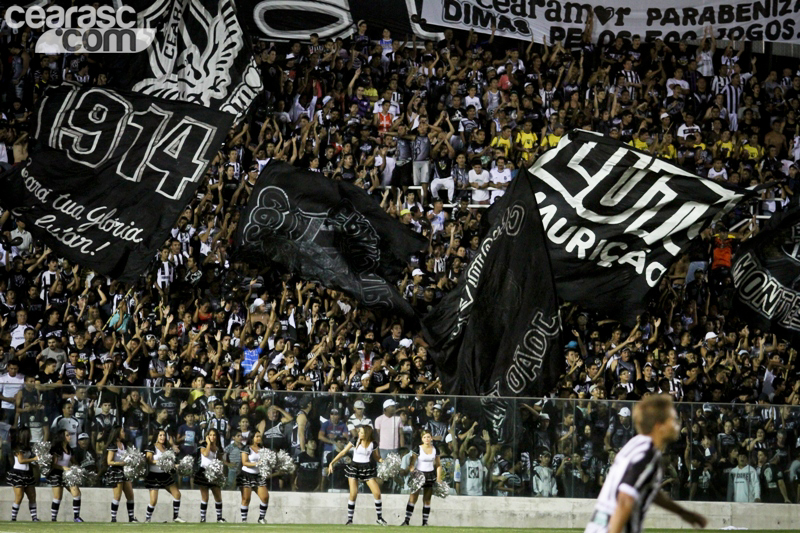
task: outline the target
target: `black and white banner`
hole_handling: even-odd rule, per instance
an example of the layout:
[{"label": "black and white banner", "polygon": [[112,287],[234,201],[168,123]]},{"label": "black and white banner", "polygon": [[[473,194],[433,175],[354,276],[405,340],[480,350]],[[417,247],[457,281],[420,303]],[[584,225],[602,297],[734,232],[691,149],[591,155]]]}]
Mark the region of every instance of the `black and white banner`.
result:
[{"label": "black and white banner", "polygon": [[763,329],[776,333],[800,335],[800,208],[796,207],[791,210],[774,215],[760,233],[740,247],[733,264],[732,274],[739,304],[736,309],[740,312],[746,309],[750,311],[748,319]]},{"label": "black and white banner", "polygon": [[33,235],[53,248],[56,254],[124,281],[132,280],[145,269],[177,218],[194,194],[210,161],[223,141],[232,120],[232,115],[188,104],[127,92],[63,85],[49,90],[37,105],[27,162],[17,165],[3,176],[2,205],[24,221]]},{"label": "black and white banner", "polygon": [[263,87],[260,72],[254,60],[249,36],[244,24],[240,19],[238,1],[226,0],[126,0],[126,4],[134,8],[138,15],[138,27],[157,29],[155,43],[145,52],[113,58],[104,56],[105,61],[115,60],[112,68],[114,75],[112,81],[122,88],[157,97],[193,103],[212,109],[226,112],[241,118]]},{"label": "black and white banner", "polygon": [[547,239],[558,295],[565,300],[609,313],[626,323],[632,323],[642,311],[648,292],[657,287],[662,276],[692,240],[736,205],[750,193],[690,174],[665,160],[592,132],[575,131],[563,137],[556,148],[545,153],[528,171],[533,174],[536,197]]},{"label": "black and white banner", "polygon": [[413,309],[392,284],[399,278],[411,255],[425,248],[427,240],[408,229],[385,213],[377,202],[364,191],[350,184],[325,178],[319,173],[302,170],[284,163],[270,162],[259,177],[238,227],[237,241],[240,246],[238,257],[256,262],[273,261],[300,275],[304,279],[316,281],[331,289],[342,290],[369,308],[394,311],[413,317]]},{"label": "black and white banner", "polygon": [[668,43],[702,38],[706,27],[711,27],[718,39],[762,41],[800,42],[800,2],[793,0],[705,0],[699,4],[693,0],[673,0],[664,4],[631,0],[585,0],[579,1],[537,0],[425,0],[420,14],[427,23],[438,26],[456,28],[488,34],[495,25],[499,36],[539,42],[546,36],[550,42],[562,41],[567,49],[579,45],[589,16],[593,19],[592,41],[603,46],[610,44],[618,37],[629,39],[638,33],[645,41],[663,40]]},{"label": "black and white banner", "polygon": [[555,290],[542,225],[534,196],[533,176],[523,173],[513,180],[505,195],[488,212],[490,230],[481,243],[478,255],[471,260],[457,288],[450,292],[423,320],[424,333],[447,394],[484,396],[484,412],[497,432],[502,433],[507,417],[507,404],[498,398],[512,396],[541,396],[550,392],[557,380],[564,361],[558,350],[561,327]]}]

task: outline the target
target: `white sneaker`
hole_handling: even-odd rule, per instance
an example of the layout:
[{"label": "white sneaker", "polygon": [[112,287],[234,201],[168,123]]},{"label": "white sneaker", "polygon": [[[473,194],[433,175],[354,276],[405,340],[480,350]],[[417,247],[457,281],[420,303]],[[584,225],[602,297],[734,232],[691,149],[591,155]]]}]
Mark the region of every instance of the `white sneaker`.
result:
[{"label": "white sneaker", "polygon": [[258,521],[259,524],[267,524],[265,518],[259,518]]},{"label": "white sneaker", "polygon": [[178,517],[174,519],[173,522],[178,523],[183,523],[187,522],[183,519],[179,517]]}]

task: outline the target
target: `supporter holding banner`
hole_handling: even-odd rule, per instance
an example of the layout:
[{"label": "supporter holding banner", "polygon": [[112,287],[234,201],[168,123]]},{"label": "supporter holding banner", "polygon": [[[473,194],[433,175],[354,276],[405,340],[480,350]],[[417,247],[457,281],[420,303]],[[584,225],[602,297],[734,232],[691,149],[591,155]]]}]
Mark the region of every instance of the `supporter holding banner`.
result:
[{"label": "supporter holding banner", "polygon": [[[422,321],[444,388],[451,394],[491,397],[500,396],[541,396],[551,389],[558,378],[563,359],[558,352],[561,326],[546,244],[535,198],[534,176],[521,173],[488,213],[490,227],[486,236],[480,244],[478,255],[471,260],[458,287],[449,293]],[[503,403],[489,402],[490,417],[496,430],[503,427]]]},{"label": "supporter holding banner", "polygon": [[319,172],[303,171],[284,163],[273,162],[266,166],[259,177],[239,226],[237,241],[241,248],[241,257],[258,261],[273,261],[300,275],[304,279],[320,282],[327,287],[344,291],[369,308],[394,311],[413,317],[413,309],[392,284],[399,278],[411,255],[423,249],[428,242],[389,216],[372,197],[354,185],[325,178]]},{"label": "supporter holding banner", "polygon": [[547,152],[530,168],[548,247],[558,295],[562,299],[611,314],[623,322],[632,324],[643,310],[648,293],[657,286],[669,267],[693,239],[752,193],[688,173],[666,161],[599,134],[576,130],[562,138],[557,147]]},{"label": "supporter holding banner", "polygon": [[793,0],[739,0],[732,2],[713,0],[700,4],[687,0],[680,0],[663,5],[637,2],[632,0],[568,2],[549,0],[435,0],[424,2],[421,15],[427,23],[456,29],[473,30],[479,33],[490,33],[496,25],[496,35],[539,42],[545,37],[551,42],[562,41],[567,48],[579,45],[589,17],[593,19],[592,42],[604,46],[612,43],[619,37],[630,39],[634,34],[646,41],[661,39],[668,42],[701,38],[709,26],[713,27],[716,38],[720,39],[800,43],[800,4]]},{"label": "supporter holding banner", "polygon": [[737,293],[739,312],[747,314],[748,323],[756,324],[766,330],[786,336],[800,335],[800,208],[795,207],[790,210],[773,216],[759,234],[741,246],[733,263],[732,274]]}]

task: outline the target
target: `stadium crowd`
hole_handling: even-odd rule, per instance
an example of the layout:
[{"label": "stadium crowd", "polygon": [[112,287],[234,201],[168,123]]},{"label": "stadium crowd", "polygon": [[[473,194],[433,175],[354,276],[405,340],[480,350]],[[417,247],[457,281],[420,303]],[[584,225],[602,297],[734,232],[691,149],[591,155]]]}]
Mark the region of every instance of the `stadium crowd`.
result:
[{"label": "stadium crowd", "polygon": [[[121,426],[140,450],[162,428],[182,454],[195,454],[208,429],[221,431],[231,489],[241,462],[238,449],[252,432],[262,432],[269,447],[291,451],[298,461],[297,476],[272,479],[271,490],[347,490],[343,460],[330,476],[324,467],[364,423],[375,427],[382,456],[398,450],[406,464],[423,428],[431,431],[453,492],[474,495],[595,497],[615,454],[633,434],[629,401],[663,391],[679,400],[683,437],[666,457],[665,489],[676,499],[800,502],[800,366],[789,340],[751,326],[737,317],[730,268],[739,243],[757,231],[758,220],[797,202],[800,154],[800,68],[784,57],[775,71],[741,42],[718,46],[711,29],[697,44],[617,40],[605,47],[591,41],[591,19],[580,45],[567,50],[559,43],[514,41],[447,30],[440,42],[393,38],[388,29],[376,34],[362,21],[351,38],[279,44],[260,42],[254,51],[266,85],[250,118],[233,130],[207,173],[197,198],[186,209],[147,273],[136,284],[123,284],[53,255],[9,211],[2,214],[3,247],[0,251],[0,378],[2,470],[9,469],[9,434],[27,428],[36,443],[65,430],[82,464],[105,471],[104,452],[113,428]],[[510,181],[573,128],[594,130],[671,161],[699,175],[741,187],[773,182],[759,201],[741,207],[695,241],[665,277],[647,312],[631,328],[572,304],[563,306],[565,372],[549,399],[515,400],[518,433],[513,444],[497,443],[464,398],[447,398],[420,333],[401,319],[369,311],[343,293],[298,278],[273,265],[249,265],[235,260],[234,233],[260,170],[273,158],[363,187],[393,218],[429,239],[428,250],[412,258],[397,288],[421,315],[451,290],[478,251],[481,210],[503,194]],[[48,86],[70,81],[100,86],[114,80],[89,56],[48,56],[34,53],[35,31],[3,32],[5,102],[0,161],[15,164],[11,145],[30,121],[33,107]],[[404,478],[385,483],[384,491],[407,491]]]}]

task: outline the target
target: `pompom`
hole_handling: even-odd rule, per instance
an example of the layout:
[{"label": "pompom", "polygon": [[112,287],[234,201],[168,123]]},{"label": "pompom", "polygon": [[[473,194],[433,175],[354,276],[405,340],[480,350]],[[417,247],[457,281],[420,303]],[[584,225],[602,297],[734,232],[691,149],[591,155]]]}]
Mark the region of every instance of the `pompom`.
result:
[{"label": "pompom", "polygon": [[224,464],[218,459],[213,459],[205,468],[205,475],[210,484],[217,486],[221,486],[225,484],[226,478],[224,471]]},{"label": "pompom", "polygon": [[177,464],[176,469],[177,474],[182,477],[191,476],[194,470],[194,464],[195,462],[193,456],[187,455],[182,458]]},{"label": "pompom", "polygon": [[421,490],[425,482],[425,477],[424,473],[418,470],[414,470],[410,475],[408,483],[411,493],[415,493]]},{"label": "pompom", "polygon": [[164,471],[168,473],[175,469],[176,463],[176,456],[174,450],[165,450],[159,457],[156,461],[156,465]]},{"label": "pompom", "polygon": [[272,449],[262,448],[259,453],[259,458],[257,463],[257,467],[260,477],[266,480],[270,478],[277,464],[277,455]]},{"label": "pompom", "polygon": [[283,450],[279,450],[276,455],[276,459],[274,469],[275,473],[279,475],[288,475],[294,472],[296,467],[294,462],[291,456],[287,452]]},{"label": "pompom", "polygon": [[443,481],[438,481],[434,483],[432,491],[433,495],[442,498],[446,498],[449,494],[450,488],[447,482]]},{"label": "pompom", "polygon": [[78,466],[75,466],[64,472],[63,477],[64,485],[68,487],[77,487],[85,485],[86,479],[86,471],[82,468]]},{"label": "pompom", "polygon": [[124,465],[123,469],[126,480],[131,481],[143,478],[147,472],[147,464],[145,454],[134,448],[129,448],[123,454],[123,458]]},{"label": "pompom", "polygon": [[53,462],[53,457],[50,452],[51,444],[49,441],[41,441],[43,442],[33,443],[32,448],[33,452],[37,459],[36,462],[40,467],[40,471],[41,475],[46,477],[49,473]]},{"label": "pompom", "polygon": [[377,467],[377,477],[382,480],[385,481],[389,480],[400,474],[402,469],[401,462],[401,457],[396,453],[390,453]]}]

